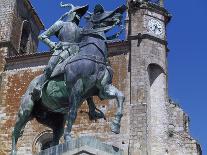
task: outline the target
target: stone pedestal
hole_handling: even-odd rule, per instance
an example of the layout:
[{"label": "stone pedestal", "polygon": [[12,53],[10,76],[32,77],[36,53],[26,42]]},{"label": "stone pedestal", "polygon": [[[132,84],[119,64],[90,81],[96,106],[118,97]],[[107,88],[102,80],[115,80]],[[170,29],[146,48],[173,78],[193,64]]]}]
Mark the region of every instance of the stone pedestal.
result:
[{"label": "stone pedestal", "polygon": [[39,153],[39,155],[124,155],[124,154],[123,150],[111,145],[105,144],[93,137],[81,137],[77,139],[67,143],[61,144],[58,145],[45,150]]}]

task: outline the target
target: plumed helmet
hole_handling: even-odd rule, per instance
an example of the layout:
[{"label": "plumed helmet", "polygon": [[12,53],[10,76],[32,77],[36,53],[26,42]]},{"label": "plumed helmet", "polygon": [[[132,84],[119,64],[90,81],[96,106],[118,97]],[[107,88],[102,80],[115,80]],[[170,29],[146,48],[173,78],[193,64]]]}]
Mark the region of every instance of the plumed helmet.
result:
[{"label": "plumed helmet", "polygon": [[62,18],[68,17],[67,18],[67,20],[72,21],[76,16],[80,21],[80,19],[87,11],[89,7],[88,5],[80,6],[75,6],[69,3],[65,4],[64,5],[61,1],[60,6],[63,8],[70,8],[69,12],[68,12],[61,17]]}]

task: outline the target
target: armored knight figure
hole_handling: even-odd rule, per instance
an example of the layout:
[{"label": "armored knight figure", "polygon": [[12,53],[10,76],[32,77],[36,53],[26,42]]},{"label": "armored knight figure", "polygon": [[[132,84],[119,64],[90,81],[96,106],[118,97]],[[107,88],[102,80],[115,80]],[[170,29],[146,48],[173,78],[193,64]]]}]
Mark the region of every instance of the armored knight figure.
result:
[{"label": "armored knight figure", "polygon": [[[53,51],[53,53],[48,63],[48,64],[44,70],[44,75],[45,75],[34,89],[32,93],[33,100],[38,100],[41,96],[41,89],[46,81],[49,79],[53,71],[57,64],[62,62],[67,58],[79,52],[79,48],[78,44],[81,40],[81,33],[82,29],[78,26],[81,18],[87,11],[88,9],[88,5],[75,7],[71,4],[62,4],[62,2],[61,1],[60,6],[64,8],[68,7],[70,8],[69,12],[67,12],[48,29],[39,36],[38,38],[51,48],[51,51]],[[59,43],[56,43],[50,40],[50,37],[55,35],[59,40]],[[67,42],[67,45],[63,44]]]},{"label": "armored knight figure", "polygon": [[[79,7],[75,7],[71,4],[64,4],[64,6],[61,2],[61,7],[70,7],[70,11],[66,13],[54,24],[46,31],[39,36],[40,41],[41,40],[51,48],[54,52],[52,56],[49,61],[48,65],[45,69],[45,73],[47,78],[49,78],[55,66],[62,61],[68,57],[78,52],[79,48],[77,43],[81,41],[81,29],[82,28],[78,27],[81,17],[86,13],[88,9],[88,5],[83,6]],[[60,43],[57,44],[49,39],[49,37],[54,35],[59,39]],[[68,45],[63,45],[64,42],[68,43],[66,44]]]},{"label": "armored knight figure", "polygon": [[[53,51],[53,53],[48,63],[48,64],[44,70],[44,74],[37,83],[37,84],[31,93],[32,99],[34,101],[41,99],[42,89],[45,83],[49,80],[52,73],[55,67],[69,57],[72,57],[79,52],[79,44],[81,40],[82,36],[82,33],[83,29],[78,26],[81,18],[87,11],[88,9],[88,5],[75,7],[71,4],[62,4],[62,1],[60,5],[62,7],[69,7],[70,11],[61,16],[59,20],[54,23],[50,28],[41,34],[38,38],[51,48],[51,51]],[[89,108],[89,115],[90,119],[96,119],[103,118],[105,117],[103,113],[98,109],[96,107],[94,104],[92,97],[88,97],[87,101]],[[59,39],[59,43],[52,42],[49,38],[54,35]],[[95,108],[97,112],[93,112]]]}]

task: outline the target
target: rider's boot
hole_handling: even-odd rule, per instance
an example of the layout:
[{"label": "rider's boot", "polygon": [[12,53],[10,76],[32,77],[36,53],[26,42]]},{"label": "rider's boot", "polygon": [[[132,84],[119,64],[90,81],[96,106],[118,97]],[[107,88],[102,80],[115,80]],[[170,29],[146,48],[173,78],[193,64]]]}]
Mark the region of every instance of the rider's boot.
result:
[{"label": "rider's boot", "polygon": [[40,100],[41,96],[42,96],[41,93],[41,88],[39,87],[35,87],[31,93],[30,93],[32,97],[33,102],[34,101],[36,101]]},{"label": "rider's boot", "polygon": [[44,85],[48,79],[48,75],[47,72],[44,71],[44,73],[42,77],[41,77],[36,85],[33,89],[31,93],[30,92],[33,101],[37,101],[41,99],[42,93],[42,89]]},{"label": "rider's boot", "polygon": [[105,115],[102,111],[97,108],[94,109],[96,110],[89,111],[88,116],[89,114],[89,119],[92,120],[102,119],[102,117],[105,121],[106,120]]}]

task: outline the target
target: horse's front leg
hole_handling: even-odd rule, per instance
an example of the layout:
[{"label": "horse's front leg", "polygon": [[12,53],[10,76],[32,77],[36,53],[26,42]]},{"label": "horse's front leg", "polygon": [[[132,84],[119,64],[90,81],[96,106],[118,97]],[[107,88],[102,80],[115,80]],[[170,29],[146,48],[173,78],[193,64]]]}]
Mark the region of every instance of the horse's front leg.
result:
[{"label": "horse's front leg", "polygon": [[72,126],[74,123],[76,119],[77,115],[77,111],[80,106],[80,103],[81,105],[83,99],[81,93],[82,95],[82,91],[83,85],[82,87],[82,82],[80,79],[74,86],[72,89],[71,94],[69,98],[69,102],[70,108],[67,120],[67,127],[65,128],[64,137],[65,141],[67,142],[72,140],[71,135]]},{"label": "horse's front leg", "polygon": [[119,134],[120,132],[120,127],[121,119],[123,115],[123,105],[125,98],[122,92],[120,91],[114,86],[110,84],[105,86],[104,86],[100,92],[99,97],[103,99],[113,99],[115,98],[117,102],[117,110],[115,115],[115,119],[113,121],[111,125],[111,129],[113,133]]},{"label": "horse's front leg", "polygon": [[72,140],[71,134],[72,126],[74,123],[76,119],[77,115],[77,104],[75,103],[74,102],[72,106],[71,106],[67,120],[67,126],[64,133],[64,138],[66,142],[68,142]]}]

